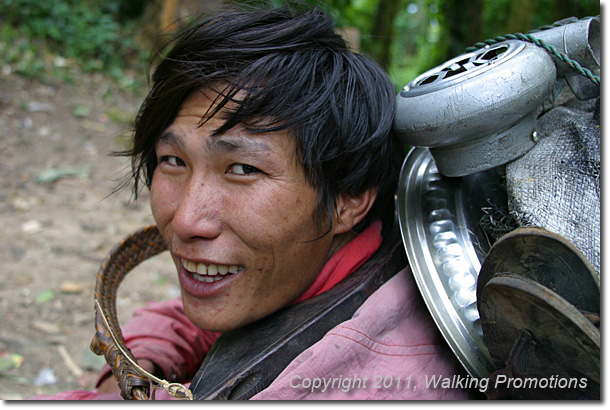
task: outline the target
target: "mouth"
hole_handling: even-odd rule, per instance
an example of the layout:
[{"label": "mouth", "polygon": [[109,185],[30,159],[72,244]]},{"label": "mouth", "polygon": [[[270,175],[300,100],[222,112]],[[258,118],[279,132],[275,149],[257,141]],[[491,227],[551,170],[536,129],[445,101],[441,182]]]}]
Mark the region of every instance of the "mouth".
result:
[{"label": "mouth", "polygon": [[180,260],[183,268],[196,280],[200,282],[210,283],[219,281],[230,275],[238,272],[243,268],[238,265],[231,265],[198,263],[181,258]]}]

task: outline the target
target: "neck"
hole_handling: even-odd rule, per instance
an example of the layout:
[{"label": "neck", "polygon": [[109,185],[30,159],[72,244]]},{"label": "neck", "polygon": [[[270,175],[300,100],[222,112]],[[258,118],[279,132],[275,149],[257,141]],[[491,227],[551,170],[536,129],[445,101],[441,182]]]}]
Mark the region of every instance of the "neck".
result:
[{"label": "neck", "polygon": [[332,240],[328,256],[327,261],[339,250],[353,239],[357,234],[349,230],[348,232],[337,235]]}]

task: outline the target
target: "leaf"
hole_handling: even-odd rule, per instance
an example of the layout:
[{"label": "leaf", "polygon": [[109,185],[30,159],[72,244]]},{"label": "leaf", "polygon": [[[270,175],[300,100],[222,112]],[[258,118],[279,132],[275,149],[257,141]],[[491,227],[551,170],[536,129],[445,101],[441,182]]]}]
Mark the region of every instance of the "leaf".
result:
[{"label": "leaf", "polygon": [[91,111],[89,107],[87,105],[83,104],[77,104],[73,110],[73,114],[78,117],[85,117],[89,115]]},{"label": "leaf", "polygon": [[40,173],[36,178],[36,182],[41,184],[46,183],[54,182],[60,179],[69,177],[80,176],[87,176],[89,171],[85,166],[84,168],[54,168],[48,169]]},{"label": "leaf", "polygon": [[135,114],[129,111],[119,107],[114,107],[108,109],[105,113],[112,122],[120,124],[128,124],[132,122],[135,116]]},{"label": "leaf", "polygon": [[20,368],[24,360],[23,356],[15,353],[9,353],[4,350],[0,356],[0,373],[6,371],[10,370],[14,368]]},{"label": "leaf", "polygon": [[36,303],[39,304],[45,303],[54,299],[55,297],[55,293],[52,289],[48,289],[41,293],[36,299]]},{"label": "leaf", "polygon": [[106,131],[106,127],[103,123],[87,120],[85,119],[80,122],[80,124],[83,128],[94,131],[102,133]]}]

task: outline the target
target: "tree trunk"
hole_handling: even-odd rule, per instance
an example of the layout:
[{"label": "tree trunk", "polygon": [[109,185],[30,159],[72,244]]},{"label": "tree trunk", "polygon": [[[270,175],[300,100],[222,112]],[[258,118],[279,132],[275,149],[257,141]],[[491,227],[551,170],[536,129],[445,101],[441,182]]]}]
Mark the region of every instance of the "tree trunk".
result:
[{"label": "tree trunk", "polygon": [[376,18],[372,33],[374,48],[374,54],[380,64],[386,69],[390,66],[392,58],[391,53],[391,48],[394,38],[394,22],[402,0],[380,0],[378,4]]},{"label": "tree trunk", "polygon": [[483,40],[482,36],[483,28],[483,0],[449,0],[444,18],[448,25],[449,42],[448,49],[448,59],[462,54],[466,48],[474,44]]},{"label": "tree trunk", "polygon": [[183,26],[188,23],[190,16],[195,16],[206,10],[221,4],[224,0],[149,0],[145,5],[143,13],[140,19],[139,28],[139,34],[137,41],[143,46],[149,49],[153,50],[163,44],[164,35],[178,31]]},{"label": "tree trunk", "polygon": [[511,6],[511,11],[508,23],[507,32],[510,33],[518,33],[516,32],[527,33],[533,29],[532,24],[534,9],[534,2],[531,0],[514,0]]}]

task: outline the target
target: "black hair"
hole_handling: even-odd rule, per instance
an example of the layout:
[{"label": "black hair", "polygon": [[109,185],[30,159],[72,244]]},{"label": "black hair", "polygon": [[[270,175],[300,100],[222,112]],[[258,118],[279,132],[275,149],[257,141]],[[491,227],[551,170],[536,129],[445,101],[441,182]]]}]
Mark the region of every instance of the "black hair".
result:
[{"label": "black hair", "polygon": [[296,140],[297,156],[308,180],[320,195],[316,216],[332,225],[335,200],[340,193],[357,195],[370,188],[377,188],[378,196],[373,208],[354,231],[359,231],[376,219],[393,220],[394,197],[403,151],[391,131],[394,114],[395,88],[387,74],[372,60],[349,50],[343,38],[336,33],[333,20],[322,11],[314,9],[299,13],[284,7],[254,11],[226,10],[201,19],[173,39],[169,52],[156,68],[152,76],[152,88],[141,107],[136,119],[133,149],[128,153],[132,158],[136,194],[141,176],[149,188],[156,165],[155,144],[163,132],[174,120],[183,102],[192,92],[224,84],[211,112],[206,114],[202,122],[221,111],[225,122],[214,133],[220,135],[238,124],[250,132],[291,131]]}]

